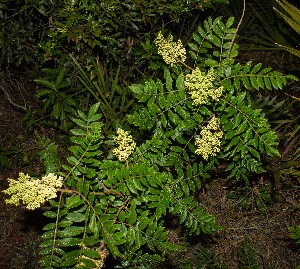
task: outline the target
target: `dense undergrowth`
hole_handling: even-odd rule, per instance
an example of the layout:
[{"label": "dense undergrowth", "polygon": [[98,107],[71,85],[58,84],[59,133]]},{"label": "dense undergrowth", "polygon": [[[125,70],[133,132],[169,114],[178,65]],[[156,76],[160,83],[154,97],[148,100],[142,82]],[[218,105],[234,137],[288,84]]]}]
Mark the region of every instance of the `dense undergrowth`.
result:
[{"label": "dense undergrowth", "polygon": [[[188,248],[187,242],[172,242],[170,224],[174,222],[185,238],[210,235],[224,229],[199,198],[199,190],[218,177],[227,178],[228,187],[237,182],[242,186],[238,191],[229,191],[228,198],[236,199],[240,197],[246,204],[249,187],[259,194],[254,201],[260,212],[266,215],[266,206],[275,196],[274,189],[255,189],[254,176],[271,173],[276,182],[287,176],[299,178],[298,119],[284,101],[272,96],[271,92],[284,92],[287,84],[297,80],[295,74],[286,74],[259,63],[240,61],[238,40],[242,41],[246,30],[237,33],[240,23],[231,17],[225,5],[225,17],[210,15],[210,8],[222,7],[227,1],[117,1],[8,1],[0,3],[2,22],[2,49],[1,64],[4,74],[25,65],[39,88],[35,96],[41,105],[37,108],[26,108],[24,119],[27,129],[35,132],[39,149],[38,156],[45,169],[41,175],[27,175],[20,172],[18,179],[8,179],[9,188],[3,192],[10,195],[6,203],[25,206],[29,209],[45,206],[49,223],[45,225],[40,248],[40,266],[50,268],[156,268],[168,263],[170,256],[177,254],[177,268],[203,268],[226,268],[214,260],[214,252],[198,244],[188,257],[182,256]],[[247,237],[238,248],[238,257],[241,268],[259,268],[259,258]],[[8,149],[1,148],[0,168],[11,169],[10,157],[18,148],[12,147]],[[55,128],[60,137],[60,145],[39,133],[40,128]],[[291,237],[299,243],[300,228],[296,225],[288,228]],[[281,151],[281,144],[294,143],[295,151]]]}]

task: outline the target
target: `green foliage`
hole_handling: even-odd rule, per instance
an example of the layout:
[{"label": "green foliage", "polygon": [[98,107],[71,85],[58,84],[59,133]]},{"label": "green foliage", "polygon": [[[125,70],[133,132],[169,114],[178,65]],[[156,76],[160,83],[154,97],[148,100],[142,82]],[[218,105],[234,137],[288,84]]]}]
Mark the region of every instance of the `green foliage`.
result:
[{"label": "green foliage", "polygon": [[[282,7],[283,11],[283,12],[275,8],[274,8],[276,11],[292,28],[294,30],[299,34],[300,34],[300,10],[288,2],[284,0],[281,1],[283,2],[279,1],[278,0],[278,4]],[[291,53],[299,57],[300,57],[300,51],[292,47],[284,46],[280,44],[279,45],[279,46]]]},{"label": "green foliage", "polygon": [[[65,267],[83,264],[92,269],[102,256],[96,250],[101,242],[105,244],[111,255],[130,264],[149,264],[151,260],[159,262],[166,251],[174,251],[179,247],[167,241],[168,233],[164,225],[164,219],[167,213],[180,214],[180,220],[192,234],[210,233],[220,229],[214,218],[204,208],[199,207],[198,203],[191,195],[192,191],[180,174],[176,180],[169,171],[160,171],[146,159],[135,162],[133,157],[126,164],[108,159],[103,159],[102,155],[105,151],[103,138],[101,134],[103,124],[99,122],[101,115],[96,113],[101,103],[97,102],[89,111],[87,115],[81,112],[77,112],[79,117],[73,120],[77,127],[71,130],[72,135],[70,139],[74,145],[69,148],[72,154],[68,159],[69,165],[63,166],[66,171],[63,175],[65,179],[65,186],[69,188],[62,193],[59,203],[52,201],[51,203],[57,211],[49,211],[44,215],[54,218],[54,222],[47,225],[43,236],[42,265],[46,267]],[[197,173],[197,165],[194,170],[190,167],[186,170],[190,175],[190,182]],[[191,188],[195,191],[197,187],[194,183]],[[161,257],[156,255],[150,253],[160,253]],[[73,247],[71,251],[66,247]]]},{"label": "green foliage", "polygon": [[13,155],[18,152],[17,149],[18,148],[12,147],[4,148],[1,142],[0,147],[0,171],[2,171],[4,169],[12,169],[12,164],[10,160],[11,155]]},{"label": "green foliage", "polygon": [[278,1],[279,4],[287,14],[287,15],[282,12],[279,10],[275,9],[284,19],[299,35],[300,33],[300,10],[296,8],[296,7],[284,0],[281,1]]},{"label": "green foliage", "polygon": [[[41,86],[45,87],[37,92],[37,97],[41,99],[44,103],[43,108],[43,113],[50,113],[50,118],[53,123],[54,127],[58,127],[66,132],[70,127],[70,119],[76,112],[76,103],[72,96],[70,91],[69,82],[64,79],[66,73],[62,72],[58,73],[53,81],[49,81],[44,79],[36,79],[35,82]],[[45,72],[52,72],[54,71],[46,69]]]},{"label": "green foliage", "polygon": [[42,63],[50,61],[50,64],[61,61],[61,56],[70,53],[85,67],[90,67],[94,57],[110,61],[114,60],[119,63],[123,63],[129,67],[133,60],[138,60],[134,52],[134,48],[145,35],[152,35],[166,25],[176,25],[180,20],[192,17],[196,12],[213,7],[220,3],[228,3],[228,0],[198,0],[186,1],[160,0],[155,2],[132,0],[121,1],[117,0],[87,1],[50,1],[32,0],[28,1],[20,0],[3,0],[0,6],[0,18],[4,21],[0,24],[2,28],[0,40],[2,42],[0,64],[9,67],[26,63],[29,68],[40,67]]},{"label": "green foliage", "polygon": [[0,2],[0,17],[1,21],[0,25],[1,29],[0,34],[1,53],[0,58],[0,65],[7,68],[14,67],[26,64],[32,69],[36,66],[36,62],[42,57],[42,53],[39,51],[38,44],[43,37],[43,32],[49,21],[48,20],[51,15],[53,9],[58,2],[56,1],[41,1],[5,0]]},{"label": "green foliage", "polygon": [[192,9],[201,9],[201,6],[206,7],[212,7],[214,2],[225,3],[229,2],[225,0],[203,1],[205,0],[182,1],[178,0],[174,1],[167,0],[151,1],[134,1],[130,0],[122,1],[117,0],[103,1],[95,1],[91,0],[86,2],[78,1],[61,1],[61,8],[57,9],[54,15],[55,20],[53,26],[54,30],[46,31],[50,38],[41,44],[49,59],[56,57],[59,54],[64,54],[63,48],[75,53],[80,57],[79,63],[89,64],[94,51],[102,58],[116,59],[119,63],[128,60],[135,38],[140,38],[142,33],[149,32],[158,27],[159,29],[165,23],[169,21],[178,21],[182,15],[188,16]]},{"label": "green foliage", "polygon": [[300,226],[292,226],[288,228],[290,233],[290,237],[296,241],[296,243],[300,244]]},{"label": "green foliage", "polygon": [[239,206],[246,210],[249,209],[252,209],[255,204],[261,214],[267,214],[267,210],[268,206],[269,205],[274,202],[276,197],[275,198],[274,188],[271,183],[267,185],[257,186],[255,186],[252,188],[248,186],[238,188],[237,190],[233,190],[229,192],[226,196],[228,199],[236,199],[237,203],[236,207]]},{"label": "green foliage", "polygon": [[289,124],[293,121],[292,118],[290,106],[287,101],[286,99],[282,100],[277,97],[279,96],[274,96],[274,97],[270,95],[264,96],[263,92],[258,94],[256,93],[253,94],[256,95],[252,97],[253,101],[253,106],[257,109],[261,109],[268,119],[273,129],[274,130],[278,132],[285,132],[284,130],[288,124]]},{"label": "green foliage", "polygon": [[[42,265],[48,268],[79,266],[86,268],[102,267],[109,252],[120,267],[150,268],[163,260],[166,253],[172,251],[178,251],[180,246],[169,243],[165,220],[169,214],[179,216],[179,222],[190,235],[209,234],[221,229],[214,218],[195,198],[203,180],[210,178],[212,169],[221,162],[227,164],[228,177],[248,181],[248,174],[264,172],[261,160],[264,154],[279,155],[277,148],[277,137],[261,109],[254,109],[249,91],[265,88],[270,90],[282,88],[292,76],[286,76],[269,68],[263,68],[260,64],[252,66],[250,61],[244,65],[235,62],[239,47],[231,42],[235,32],[232,18],[223,24],[220,17],[213,21],[209,17],[193,36],[193,42],[189,45],[192,51],[191,56],[195,66],[201,69],[202,82],[196,85],[207,87],[203,81],[212,85],[207,90],[220,89],[221,97],[212,94],[212,99],[196,105],[186,88],[185,79],[192,68],[183,63],[178,63],[172,68],[165,67],[163,76],[132,85],[130,89],[138,102],[134,112],[128,116],[128,122],[134,126],[131,131],[138,146],[125,161],[114,160],[111,145],[115,143],[107,135],[105,125],[114,118],[107,115],[117,89],[114,81],[111,89],[105,81],[105,74],[101,66],[97,66],[94,77],[89,77],[79,65],[80,81],[99,102],[91,107],[87,114],[79,110],[77,117],[72,118],[76,128],[71,130],[70,140],[72,145],[69,149],[71,154],[63,168],[64,185],[58,202],[51,201],[54,210],[44,213],[54,220],[44,228],[42,248]],[[195,142],[201,132],[214,118],[219,120],[220,129],[223,136],[220,142],[220,152],[207,160],[197,155]],[[240,255],[240,261],[244,268],[255,268],[257,259],[252,248],[245,242]],[[49,88],[54,92],[56,86],[43,82]],[[122,98],[116,99],[118,104],[122,103]],[[103,244],[107,249],[98,250]],[[118,92],[118,97],[126,94]],[[118,72],[114,80],[118,81]]]},{"label": "green foliage", "polygon": [[240,267],[238,268],[245,269],[258,269],[261,267],[260,266],[256,249],[254,247],[251,243],[249,239],[250,238],[246,238],[240,245],[238,249],[238,258],[240,263]]},{"label": "green foliage", "polygon": [[[238,42],[243,45],[243,51],[273,51],[274,53],[279,52],[285,47],[292,47],[299,44],[299,38],[297,38],[286,23],[282,19],[278,13],[274,11],[274,6],[279,6],[275,0],[266,0],[262,1],[258,0],[252,0],[250,6],[246,5],[246,11],[240,25],[237,37]],[[217,13],[226,17],[226,18],[232,16],[239,19],[243,10],[243,1],[236,0],[232,0],[229,5],[221,5]],[[292,59],[286,54],[283,54],[290,65],[295,65],[290,60]],[[282,47],[278,47],[279,43]]]},{"label": "green foliage", "polygon": [[215,253],[207,247],[200,245],[202,244],[198,244],[195,246],[191,246],[191,252],[185,255],[184,254],[173,258],[176,262],[176,267],[172,267],[174,268],[183,269],[205,269],[203,268],[212,269],[226,269],[226,267],[216,262],[215,255]]},{"label": "green foliage", "polygon": [[[289,108],[284,110],[286,115],[285,119],[283,118],[279,118],[273,122],[275,127],[282,135],[281,139],[284,150],[283,151],[280,159],[270,165],[269,169],[273,174],[276,181],[286,180],[288,178],[293,178],[297,180],[299,178],[300,174],[299,168],[300,164],[300,157],[299,136],[299,132],[300,128],[298,122],[298,115],[294,115],[290,113],[291,109]],[[279,104],[283,102],[281,102],[276,105],[276,108]],[[275,111],[276,109],[274,105]]]},{"label": "green foliage", "polygon": [[299,179],[300,173],[299,169],[300,163],[299,158],[300,158],[299,154],[300,152],[299,147],[295,152],[294,156],[289,160],[284,161],[283,159],[280,164],[275,167],[272,167],[271,170],[274,174],[275,179],[278,180],[279,180],[288,176],[294,177],[297,179]]},{"label": "green foliage", "polygon": [[[254,5],[251,11],[252,11],[247,17],[244,22],[243,33],[241,39],[246,41],[248,43],[253,43],[258,44],[265,47],[272,47],[276,46],[275,43],[286,45],[290,43],[286,35],[288,32],[283,23],[278,20],[276,14],[273,10],[274,0],[268,0],[263,2],[258,0],[254,0]],[[252,20],[254,16],[255,20]]]},{"label": "green foliage", "polygon": [[100,102],[100,109],[105,118],[105,124],[102,130],[106,133],[111,131],[111,127],[124,122],[124,116],[134,103],[134,100],[130,98],[131,93],[126,86],[120,86],[120,75],[121,67],[114,71],[103,65],[98,61],[93,61],[91,66],[88,71],[81,66],[71,55],[69,55],[74,64],[75,69],[72,73],[63,59],[62,63],[54,69],[48,68],[43,68],[43,78],[35,79],[36,83],[44,87],[38,90],[36,94],[37,98],[41,100],[43,104],[42,110],[38,109],[29,109],[26,113],[24,120],[28,127],[32,127],[37,123],[42,123],[53,126],[67,132],[73,125],[71,118],[76,115],[76,109],[86,111],[88,107],[91,103]]},{"label": "green foliage", "polygon": [[[258,173],[263,172],[260,155],[264,153],[271,155],[279,155],[276,147],[278,143],[276,134],[271,128],[261,109],[253,109],[250,97],[244,90],[258,90],[262,88],[271,89],[282,89],[288,79],[296,79],[292,76],[286,76],[279,72],[273,71],[269,68],[264,68],[259,64],[252,67],[251,62],[242,65],[233,61],[238,52],[236,44],[230,46],[231,42],[226,40],[232,39],[235,30],[231,28],[234,19],[229,19],[226,24],[222,23],[221,18],[217,18],[214,22],[210,19],[204,22],[204,27],[198,27],[197,33],[193,35],[194,43],[189,43],[191,56],[202,70],[209,70],[213,69],[216,76],[214,87],[223,87],[224,91],[221,101],[211,104],[204,104],[199,107],[194,106],[184,87],[184,73],[179,74],[174,70],[164,69],[164,80],[159,79],[155,80],[149,79],[142,83],[131,86],[131,90],[135,93],[139,103],[143,103],[138,111],[129,116],[129,122],[143,130],[152,130],[158,135],[163,134],[165,143],[170,138],[172,142],[170,149],[172,153],[164,158],[172,158],[171,162],[161,158],[167,165],[184,157],[187,162],[195,150],[193,138],[201,130],[201,126],[213,115],[220,118],[222,130],[225,134],[222,143],[222,153],[219,157],[229,161],[226,170],[230,172],[229,177],[242,178],[247,181],[247,172],[253,172]],[[180,144],[185,146],[178,149]]]},{"label": "green foliage", "polygon": [[196,60],[198,66],[206,66],[215,67],[225,59],[232,59],[237,56],[238,52],[238,45],[232,42],[235,33],[235,29],[232,27],[234,20],[233,16],[228,20],[226,24],[221,21],[222,17],[219,17],[213,21],[212,18],[210,18],[204,22],[202,27],[199,25],[197,30],[193,35],[193,43],[188,44],[191,50],[189,52],[192,59]]},{"label": "green foliage", "polygon": [[40,160],[44,162],[43,163],[45,168],[46,174],[51,173],[53,173],[59,170],[61,166],[61,162],[57,152],[57,145],[53,142],[51,142],[49,138],[42,137],[37,134],[37,139],[38,139],[37,143],[39,151],[38,153],[40,157]]},{"label": "green foliage", "polygon": [[75,53],[80,58],[80,62],[88,66],[95,55],[105,58],[113,59],[124,62],[130,54],[134,38],[141,38],[141,33],[149,32],[156,28],[160,28],[167,22],[174,21],[178,22],[183,14],[187,17],[195,10],[212,7],[217,3],[227,3],[227,0],[218,0],[206,1],[202,0],[184,1],[169,1],[162,0],[154,2],[145,2],[128,0],[124,1],[115,0],[105,1],[70,1],[12,0],[5,0],[0,3],[1,32],[0,37],[1,48],[0,63],[1,67],[15,67],[25,63],[31,70],[35,67],[39,67],[42,62],[50,60],[58,61],[65,52]]},{"label": "green foliage", "polygon": [[119,85],[119,78],[121,67],[119,66],[115,74],[110,73],[105,66],[103,66],[98,60],[97,62],[93,61],[91,69],[89,73],[86,72],[75,59],[71,56],[77,68],[79,73],[78,80],[82,83],[84,90],[86,93],[87,104],[90,94],[96,101],[100,103],[100,108],[101,112],[105,118],[105,124],[102,130],[106,133],[111,129],[112,125],[114,125],[118,122],[122,124],[124,120],[123,116],[127,113],[133,104],[134,100],[130,98],[130,93],[128,89]]},{"label": "green foliage", "polygon": [[13,166],[17,164],[22,165],[22,166],[26,164],[30,161],[30,157],[26,151],[26,150],[22,144],[26,138],[24,136],[20,135],[17,137],[15,137],[9,133],[4,134],[6,135],[1,136],[0,141],[0,171],[4,170],[5,169],[12,170]]}]

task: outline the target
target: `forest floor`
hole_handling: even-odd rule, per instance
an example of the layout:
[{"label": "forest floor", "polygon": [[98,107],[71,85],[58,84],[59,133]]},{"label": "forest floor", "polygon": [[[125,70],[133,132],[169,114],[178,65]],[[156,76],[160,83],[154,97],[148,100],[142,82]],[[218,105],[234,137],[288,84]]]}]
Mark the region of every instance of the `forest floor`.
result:
[{"label": "forest floor", "polygon": [[[300,248],[289,236],[288,227],[300,224],[300,183],[298,178],[282,177],[280,181],[274,182],[271,173],[265,173],[254,179],[252,185],[247,187],[243,184],[231,184],[222,179],[217,179],[207,183],[199,192],[199,201],[204,206],[216,217],[223,230],[205,239],[195,238],[189,246],[189,252],[185,253],[186,259],[201,242],[215,253],[215,260],[229,269],[248,268],[285,269],[295,269],[300,263]],[[24,208],[5,204],[5,195],[0,193],[0,268],[7,269],[39,269],[38,259],[39,245],[43,227],[47,220],[43,217],[42,210],[29,211]],[[6,178],[16,178],[19,172],[39,174],[41,168],[37,158],[33,158],[37,151],[34,135],[26,130],[23,121],[24,114],[17,111],[9,105],[4,95],[0,91],[0,141],[4,150],[12,147],[12,152],[8,157],[14,160],[12,169],[3,169],[0,176],[0,192],[9,186]],[[23,79],[6,80],[6,88],[10,93],[13,100],[20,104],[26,103],[35,106],[34,93],[36,89],[35,85]],[[251,264],[251,253],[256,257],[259,264],[259,267],[247,267],[247,262]],[[180,233],[175,230],[170,232],[174,235],[173,242],[180,240]],[[175,259],[170,263],[169,268],[176,268]],[[271,58],[267,56],[267,62]],[[205,267],[209,268],[219,268],[217,267]]]},{"label": "forest floor", "polygon": [[[33,211],[29,211],[24,208],[7,205],[5,203],[6,196],[1,192],[0,197],[0,268],[7,269],[37,269],[41,267],[38,265],[39,241],[43,226],[44,225],[42,212],[38,210]],[[8,187],[7,178],[17,178],[19,172],[30,173],[37,173],[39,168],[39,163],[31,159],[37,151],[35,143],[34,135],[28,132],[23,123],[24,113],[16,110],[10,105],[5,97],[3,92],[0,92],[0,143],[2,147],[1,156],[2,162],[6,156],[12,165],[11,169],[2,169],[0,176],[0,192]],[[14,102],[22,106],[35,106],[34,93],[37,87],[25,79],[16,78],[8,79],[2,81],[2,85],[9,94]]]}]

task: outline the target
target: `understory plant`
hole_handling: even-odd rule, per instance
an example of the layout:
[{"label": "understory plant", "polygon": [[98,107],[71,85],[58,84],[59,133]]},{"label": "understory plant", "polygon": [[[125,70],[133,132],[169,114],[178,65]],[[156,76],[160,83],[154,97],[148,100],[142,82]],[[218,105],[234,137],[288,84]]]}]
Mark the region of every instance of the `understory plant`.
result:
[{"label": "understory plant", "polygon": [[300,244],[300,227],[299,225],[297,226],[293,226],[289,227],[290,237],[295,240],[296,243]]},{"label": "understory plant", "polygon": [[[43,56],[38,48],[38,44],[43,38],[43,32],[48,21],[48,16],[51,17],[51,14],[56,1],[36,1],[12,0],[5,0],[0,2],[0,20],[1,18],[0,27],[1,28],[0,35],[0,42],[1,46],[0,51],[0,65],[2,69],[16,68],[22,64],[22,72],[25,68],[30,66],[32,71],[37,65],[37,63]],[[41,2],[43,3],[43,8],[40,7]],[[31,1],[31,5],[27,3]]]},{"label": "understory plant", "polygon": [[242,243],[241,241],[237,251],[238,253],[238,258],[240,266],[239,268],[244,269],[259,269],[260,267],[260,265],[257,250],[256,250],[254,245],[251,242],[247,236]]},{"label": "understory plant", "polygon": [[121,84],[119,75],[121,71],[120,65],[115,73],[109,69],[98,61],[92,61],[92,70],[89,72],[82,67],[80,65],[72,55],[69,55],[75,66],[77,74],[72,86],[70,77],[68,77],[69,69],[63,67],[54,69],[47,68],[43,69],[43,73],[47,74],[51,79],[47,78],[36,79],[35,82],[44,87],[37,91],[36,95],[43,103],[43,110],[28,111],[25,117],[25,121],[28,126],[38,122],[41,124],[42,120],[35,120],[36,114],[43,118],[48,118],[48,121],[42,121],[46,124],[62,130],[68,132],[73,125],[72,119],[76,114],[76,108],[79,110],[87,111],[90,104],[96,101],[100,103],[100,110],[104,118],[105,123],[103,127],[104,134],[111,131],[112,125],[123,121],[123,117],[133,104],[134,100],[130,98],[131,94],[128,88]]},{"label": "understory plant", "polygon": [[[182,16],[189,17],[193,10],[200,10],[204,8],[211,7],[219,3],[228,3],[228,0],[191,0],[187,1],[175,0],[163,0],[151,1],[127,0],[123,1],[115,0],[103,0],[73,1],[65,0],[60,2],[60,6],[52,16],[51,19],[52,24],[46,32],[49,38],[39,43],[45,54],[45,60],[52,60],[65,53],[66,50],[77,55],[76,59],[82,64],[89,66],[92,58],[96,55],[103,61],[107,58],[116,60],[119,63],[127,62],[133,47],[138,39],[143,37],[142,33],[151,32],[158,28],[162,28],[165,24],[174,21],[178,22]],[[32,2],[39,2],[38,0]]]},{"label": "understory plant", "polygon": [[[32,208],[48,199],[53,208],[44,214],[52,220],[44,228],[43,241],[41,245],[41,264],[47,268],[101,268],[113,258],[116,268],[156,268],[170,251],[180,250],[182,246],[169,242],[168,238],[167,219],[178,216],[180,223],[190,235],[209,234],[221,229],[216,220],[201,204],[197,199],[197,193],[203,182],[212,176],[216,168],[221,165],[226,167],[225,173],[234,180],[243,180],[248,183],[251,174],[264,172],[262,159],[264,155],[279,155],[277,148],[278,143],[277,138],[262,110],[253,108],[253,103],[248,92],[263,89],[280,89],[287,83],[287,79],[296,78],[249,62],[243,66],[234,59],[238,54],[238,45],[234,43],[236,31],[232,26],[234,21],[232,17],[223,24],[221,17],[214,20],[208,18],[193,35],[189,44],[189,55],[181,41],[174,41],[172,35],[166,37],[160,32],[155,41],[159,53],[164,61],[161,76],[147,79],[130,87],[138,103],[134,112],[127,116],[128,122],[132,127],[127,131],[124,126],[116,126],[116,136],[112,137],[103,133],[103,116],[98,112],[100,103],[93,105],[86,114],[80,111],[72,118],[75,126],[71,131],[70,140],[72,144],[68,161],[60,170],[56,170],[57,165],[47,164],[49,174],[40,180],[21,174],[19,180],[9,179],[11,187],[4,192],[11,195],[8,203],[19,204],[20,200]],[[53,199],[55,188],[59,193],[58,199]],[[40,199],[32,199],[35,195]],[[50,185],[47,190],[45,183]]]},{"label": "understory plant", "polygon": [[[277,3],[281,6],[282,10],[283,11],[276,9],[274,6],[274,9],[291,27],[298,34],[300,34],[300,9],[299,9],[288,2],[284,0],[281,1],[277,0]],[[300,51],[295,48],[286,46],[282,46],[281,44],[278,44],[279,46],[298,57],[300,57]]]},{"label": "understory plant", "polygon": [[[290,237],[295,240],[295,244],[296,242],[299,246],[300,242],[300,225],[294,225],[296,226],[292,226],[288,228],[288,229],[290,233]],[[300,268],[300,264],[295,268],[298,269]]]}]

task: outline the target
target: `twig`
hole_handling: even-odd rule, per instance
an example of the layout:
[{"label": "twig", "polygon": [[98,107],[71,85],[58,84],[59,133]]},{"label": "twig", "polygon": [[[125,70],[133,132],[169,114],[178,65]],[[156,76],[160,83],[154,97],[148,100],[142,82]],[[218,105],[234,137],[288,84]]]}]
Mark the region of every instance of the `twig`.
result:
[{"label": "twig", "polygon": [[17,86],[20,94],[22,98],[25,105],[24,107],[26,108],[27,106],[26,105],[26,101],[24,97],[21,89],[19,83],[16,83]]},{"label": "twig", "polygon": [[229,46],[228,54],[227,58],[230,58],[231,51],[236,37],[238,30],[243,20],[245,14],[246,4],[246,0],[243,0],[243,10],[242,15],[238,24],[234,35],[231,41],[230,48]]},{"label": "twig", "polygon": [[13,102],[10,97],[8,93],[4,88],[5,87],[1,86],[0,87],[8,101],[10,105],[14,107],[14,108],[23,112],[26,112],[27,108],[19,105]]}]

